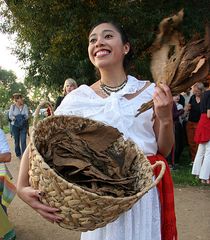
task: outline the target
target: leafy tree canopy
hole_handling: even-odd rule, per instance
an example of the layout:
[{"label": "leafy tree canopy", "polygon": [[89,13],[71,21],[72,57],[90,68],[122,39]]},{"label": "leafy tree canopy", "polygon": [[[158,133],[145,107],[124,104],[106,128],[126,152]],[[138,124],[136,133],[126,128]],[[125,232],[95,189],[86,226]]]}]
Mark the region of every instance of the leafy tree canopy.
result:
[{"label": "leafy tree canopy", "polygon": [[146,78],[151,78],[149,67],[149,55],[147,51],[154,39],[159,22],[165,17],[175,13],[184,7],[185,15],[182,30],[187,40],[197,33],[203,34],[205,21],[210,20],[210,7],[209,0],[171,0],[167,1],[163,0],[118,0],[120,1],[112,0],[51,0],[47,1],[39,0],[10,0],[4,1],[0,0],[2,8],[1,13],[5,18],[0,27],[2,31],[9,32],[17,32],[17,47],[15,51],[19,59],[26,63],[28,73],[27,82],[36,86],[46,85],[50,89],[59,89],[63,84],[65,78],[70,77],[75,78],[79,84],[85,83],[90,84],[95,81],[95,72],[88,59],[87,48],[87,42],[88,33],[93,23],[100,19],[114,18],[124,26],[130,38],[135,53],[133,61],[132,74]]}]

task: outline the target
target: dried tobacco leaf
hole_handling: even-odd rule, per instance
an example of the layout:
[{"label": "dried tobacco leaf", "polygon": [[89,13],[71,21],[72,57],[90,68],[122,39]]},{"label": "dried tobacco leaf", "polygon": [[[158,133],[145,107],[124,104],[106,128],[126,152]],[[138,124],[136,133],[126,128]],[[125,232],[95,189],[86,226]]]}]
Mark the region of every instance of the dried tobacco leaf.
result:
[{"label": "dried tobacco leaf", "polygon": [[[209,73],[210,69],[210,24],[206,25],[206,31],[204,39],[192,40],[186,44],[184,44],[183,36],[178,30],[178,25],[182,22],[184,11],[182,10],[172,17],[167,18],[163,19],[159,25],[159,33],[156,38],[151,48],[151,53],[152,57],[151,62],[151,70],[153,78],[156,84],[164,83],[168,85],[173,95],[177,95],[186,90],[197,82],[201,82],[205,80]],[[153,106],[153,100],[143,104],[138,110],[137,116],[141,113],[147,110]]]},{"label": "dried tobacco leaf", "polygon": [[102,126],[84,124],[81,128],[77,130],[63,129],[55,130],[53,136],[42,144],[39,143],[37,147],[48,165],[59,175],[66,180],[92,192],[94,192],[100,195],[109,195],[117,197],[126,196],[130,194],[135,194],[134,186],[136,179],[132,174],[127,174],[132,172],[131,167],[136,158],[136,152],[125,152],[125,150],[118,147],[116,151],[115,140],[122,138],[122,134],[116,129],[109,126],[101,125]]}]

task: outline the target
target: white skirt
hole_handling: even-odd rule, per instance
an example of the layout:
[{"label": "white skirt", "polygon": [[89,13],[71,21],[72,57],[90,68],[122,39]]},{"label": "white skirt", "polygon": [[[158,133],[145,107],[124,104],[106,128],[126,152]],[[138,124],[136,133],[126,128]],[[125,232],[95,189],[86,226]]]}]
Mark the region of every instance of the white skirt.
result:
[{"label": "white skirt", "polygon": [[99,228],[93,231],[84,232],[81,236],[81,240],[161,240],[161,233],[160,210],[160,206],[157,188],[155,187],[146,194],[128,211],[122,214],[118,219],[102,228]]},{"label": "white skirt", "polygon": [[195,175],[199,176],[199,178],[205,180],[209,180],[210,178],[210,141],[206,142],[208,143],[203,143],[199,144],[198,148],[194,162],[192,170],[192,174]]}]

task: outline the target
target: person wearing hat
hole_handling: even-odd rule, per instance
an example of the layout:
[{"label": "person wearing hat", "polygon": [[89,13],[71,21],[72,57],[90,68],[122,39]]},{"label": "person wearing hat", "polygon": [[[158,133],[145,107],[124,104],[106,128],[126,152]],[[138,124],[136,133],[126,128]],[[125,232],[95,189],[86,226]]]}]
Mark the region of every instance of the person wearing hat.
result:
[{"label": "person wearing hat", "polygon": [[24,104],[24,101],[22,95],[19,93],[15,93],[14,95],[13,93],[13,98],[14,104],[11,105],[9,111],[9,117],[11,121],[12,131],[13,137],[14,135],[15,151],[16,155],[20,160],[21,158],[21,157],[26,148],[26,141],[28,126],[28,116],[29,118],[28,108],[26,104]]}]

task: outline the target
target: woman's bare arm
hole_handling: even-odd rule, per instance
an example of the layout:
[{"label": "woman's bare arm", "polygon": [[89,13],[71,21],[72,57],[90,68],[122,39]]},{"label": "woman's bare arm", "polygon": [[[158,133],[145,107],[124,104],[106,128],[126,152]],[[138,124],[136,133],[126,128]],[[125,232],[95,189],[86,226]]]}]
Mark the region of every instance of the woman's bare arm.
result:
[{"label": "woman's bare arm", "polygon": [[173,121],[172,110],[173,100],[169,87],[165,85],[162,85],[161,88],[157,87],[154,94],[153,98],[154,104],[155,118],[154,129],[156,136],[158,148],[158,151],[164,156],[168,156],[171,150],[174,143],[174,138]]},{"label": "woman's bare arm", "polygon": [[210,109],[208,109],[207,112],[207,118],[210,118]]},{"label": "woman's bare arm", "polygon": [[29,177],[28,173],[29,169],[29,146],[28,146],[25,151],[21,160],[20,168],[17,183],[17,193],[20,198],[35,210],[43,217],[49,221],[52,222],[59,222],[62,218],[54,214],[59,210],[45,205],[40,202],[41,193],[37,190],[33,189],[29,184]]}]

